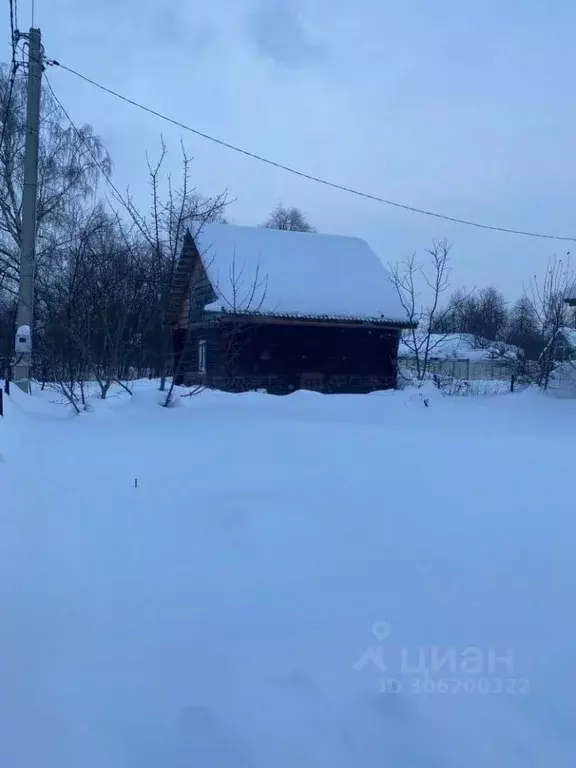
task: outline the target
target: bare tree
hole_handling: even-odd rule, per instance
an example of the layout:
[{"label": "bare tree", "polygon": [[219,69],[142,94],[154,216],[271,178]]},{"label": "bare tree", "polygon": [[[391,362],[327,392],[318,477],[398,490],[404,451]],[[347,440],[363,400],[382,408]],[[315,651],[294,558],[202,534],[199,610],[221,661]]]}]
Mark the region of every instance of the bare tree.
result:
[{"label": "bare tree", "polygon": [[569,316],[569,308],[565,302],[565,298],[569,289],[574,283],[575,276],[569,261],[558,259],[555,254],[548,262],[546,271],[542,277],[533,276],[530,283],[531,299],[539,325],[541,353],[538,360],[539,368],[539,385],[545,389],[549,386],[550,377],[555,365],[555,346],[558,333],[567,323]]},{"label": "bare tree", "polygon": [[521,350],[523,358],[519,373],[524,376],[527,372],[528,363],[537,360],[542,350],[538,316],[530,298],[524,295],[513,305],[509,313],[505,334],[505,342]]},{"label": "bare tree", "polygon": [[508,312],[506,302],[503,295],[494,287],[487,287],[474,294],[467,294],[461,290],[454,292],[450,298],[441,317],[437,320],[435,330],[439,332],[465,334],[472,336],[475,348],[484,348],[504,339],[508,318]]},{"label": "bare tree", "polygon": [[135,344],[142,334],[142,320],[147,310],[148,294],[146,263],[142,250],[126,243],[120,235],[114,219],[104,216],[101,226],[95,231],[88,245],[84,271],[89,292],[91,326],[93,330],[91,342],[91,371],[100,388],[101,398],[105,398],[113,382],[121,383],[123,379],[129,379],[135,367]]},{"label": "bare tree", "polygon": [[129,389],[123,382],[140,372],[148,351],[141,349],[150,318],[160,311],[159,301],[151,289],[150,256],[146,243],[140,239],[127,240],[116,217],[105,212],[101,204],[91,209],[79,209],[70,226],[68,243],[50,256],[54,268],[49,274],[41,275],[38,284],[38,308],[36,369],[44,381],[53,379],[56,371],[65,371],[68,378],[78,379],[78,367],[100,387],[100,398],[105,399],[114,381]]},{"label": "bare tree", "polygon": [[[96,199],[100,175],[110,175],[111,163],[101,143],[87,125],[77,130],[62,123],[60,109],[49,91],[42,94],[39,160],[35,329],[35,372],[44,382],[57,387],[74,407],[82,408],[86,400],[86,381],[96,382],[104,399],[113,383],[146,371],[160,376],[162,390],[172,369],[172,337],[168,316],[175,267],[186,228],[199,229],[208,221],[221,220],[226,203],[225,193],[208,199],[191,186],[191,161],[182,148],[182,177],[177,185],[165,171],[166,148],[163,143],[157,163],[149,162],[150,210],[143,214],[128,194],[125,199],[115,192],[116,209],[110,215]],[[26,84],[22,73],[16,78],[9,101],[10,79],[6,68],[0,68],[0,128],[3,139],[0,149],[0,353],[12,353],[19,263],[26,110]]]},{"label": "bare tree", "polygon": [[160,388],[163,392],[173,364],[172,335],[170,312],[172,288],[184,237],[188,228],[198,231],[208,222],[220,221],[228,201],[225,193],[212,197],[203,197],[191,183],[191,161],[182,144],[182,169],[180,185],[176,187],[170,174],[163,178],[163,168],[167,153],[166,146],[162,140],[160,156],[155,163],[148,162],[148,171],[150,194],[150,210],[148,215],[142,215],[130,196],[123,202],[132,226],[131,232],[124,228],[126,239],[136,231],[140,236],[148,251],[148,278],[152,296],[149,312],[143,333],[144,346],[154,350],[155,368],[160,377]]},{"label": "bare tree", "polygon": [[289,208],[285,207],[279,202],[262,226],[265,228],[305,232],[315,232],[315,228],[309,223],[305,214],[299,209],[295,207]]},{"label": "bare tree", "polygon": [[51,275],[48,283],[41,285],[38,298],[39,307],[37,329],[40,343],[37,347],[35,362],[42,372],[42,377],[49,387],[59,392],[77,413],[86,406],[86,382],[90,379],[93,351],[93,332],[90,289],[86,269],[91,221],[75,229],[73,241],[68,245],[57,270]]},{"label": "bare tree", "polygon": [[[403,340],[415,361],[417,377],[422,380],[426,374],[431,353],[439,341],[432,338],[435,328],[448,310],[441,310],[441,299],[450,286],[449,278],[450,272],[449,256],[451,247],[446,240],[434,241],[431,248],[427,250],[428,260],[426,264],[417,262],[415,253],[403,262],[389,267],[392,280],[409,321],[413,326]],[[422,302],[421,287],[426,289],[430,303],[426,308]]]},{"label": "bare tree", "polygon": [[[238,266],[235,255],[229,267],[228,284],[224,290],[219,285],[219,293],[224,309],[224,313],[217,321],[224,328],[223,333],[225,365],[228,371],[232,369],[242,352],[248,345],[256,332],[259,324],[253,321],[262,310],[266,297],[268,285],[268,275],[261,272],[260,263],[256,264],[253,275],[245,276],[245,266]],[[250,316],[252,321],[248,327],[242,316]]]}]

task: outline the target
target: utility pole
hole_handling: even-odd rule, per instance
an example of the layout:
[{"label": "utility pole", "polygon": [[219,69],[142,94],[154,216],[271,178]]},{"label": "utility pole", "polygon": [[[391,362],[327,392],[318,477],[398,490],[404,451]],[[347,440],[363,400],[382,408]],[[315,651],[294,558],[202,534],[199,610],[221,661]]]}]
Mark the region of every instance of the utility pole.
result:
[{"label": "utility pole", "polygon": [[27,394],[30,390],[30,372],[32,357],[32,339],[34,295],[36,223],[37,193],[37,179],[40,109],[41,76],[43,68],[42,62],[41,31],[32,27],[27,35],[20,35],[28,39],[27,107],[23,195],[22,202],[22,219],[19,292],[15,346],[14,382]]}]

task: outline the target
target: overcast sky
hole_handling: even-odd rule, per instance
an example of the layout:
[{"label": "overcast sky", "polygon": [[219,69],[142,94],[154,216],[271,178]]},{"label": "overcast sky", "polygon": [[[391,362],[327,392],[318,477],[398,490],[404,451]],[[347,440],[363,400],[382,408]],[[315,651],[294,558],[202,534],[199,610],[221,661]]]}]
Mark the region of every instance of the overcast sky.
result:
[{"label": "overcast sky", "polygon": [[[305,0],[103,0],[36,0],[36,24],[42,31],[46,54],[125,94],[198,129],[307,172],[390,199],[464,218],[517,229],[528,229],[576,237],[575,175],[576,155],[576,88],[574,84],[576,3],[565,0]],[[497,285],[513,300],[532,273],[543,271],[550,254],[569,252],[571,244],[481,231],[409,213],[313,184],[211,144],[103,94],[62,70],[48,69],[52,85],[77,124],[91,123],[113,156],[116,184],[141,194],[146,180],[145,153],[155,153],[162,132],[169,149],[172,169],[177,172],[180,136],[194,158],[195,183],[208,195],[227,189],[236,201],[227,214],[234,224],[259,224],[278,200],[301,207],[321,232],[361,236],[388,262],[425,248],[433,237],[453,241],[454,285]],[[30,25],[30,2],[19,1],[19,26],[25,30]],[[8,45],[3,44],[2,59],[8,59]]]}]

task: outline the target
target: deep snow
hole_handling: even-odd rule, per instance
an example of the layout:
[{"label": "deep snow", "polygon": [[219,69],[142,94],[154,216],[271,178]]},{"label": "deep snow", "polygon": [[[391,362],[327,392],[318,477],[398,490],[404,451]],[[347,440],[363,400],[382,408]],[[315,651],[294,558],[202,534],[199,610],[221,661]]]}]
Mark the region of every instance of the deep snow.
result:
[{"label": "deep snow", "polygon": [[[482,398],[443,398],[434,391],[404,392],[329,397],[302,392],[283,398],[205,393],[168,410],[158,407],[159,392],[142,382],[131,399],[120,396],[95,404],[96,412],[75,417],[39,393],[30,399],[15,392],[0,423],[0,604],[0,765],[12,768],[178,768],[331,767],[465,768],[572,768],[576,763],[573,690],[576,681],[573,474],[575,447],[576,402],[540,396],[533,392]],[[457,661],[423,680],[416,661],[448,652]],[[468,648],[481,667],[472,675]],[[382,694],[382,681],[396,692]]]}]

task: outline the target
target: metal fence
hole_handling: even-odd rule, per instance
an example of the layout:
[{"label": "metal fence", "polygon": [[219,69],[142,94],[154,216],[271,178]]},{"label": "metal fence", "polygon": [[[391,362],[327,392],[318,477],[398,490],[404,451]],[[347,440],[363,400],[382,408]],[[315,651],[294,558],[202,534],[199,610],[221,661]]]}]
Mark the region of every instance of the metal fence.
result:
[{"label": "metal fence", "polygon": [[[496,360],[480,361],[461,358],[463,359],[429,360],[427,364],[427,370],[428,374],[468,381],[502,381],[509,380],[514,370],[514,364],[504,360]],[[402,358],[400,361],[406,369],[416,372],[416,360],[409,358]]]}]

